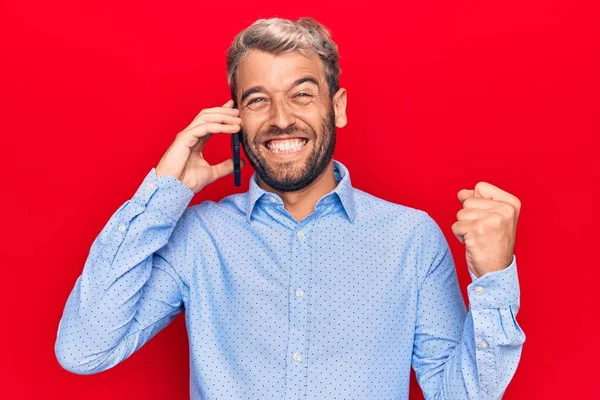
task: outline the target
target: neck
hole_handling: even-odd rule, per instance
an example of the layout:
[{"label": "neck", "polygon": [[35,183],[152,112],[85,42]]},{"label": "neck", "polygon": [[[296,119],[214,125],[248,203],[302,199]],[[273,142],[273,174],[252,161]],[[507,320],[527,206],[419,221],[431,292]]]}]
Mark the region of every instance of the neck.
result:
[{"label": "neck", "polygon": [[295,220],[299,222],[314,211],[315,206],[318,200],[325,195],[335,189],[337,185],[334,174],[333,160],[332,159],[322,174],[312,183],[308,186],[300,190],[292,192],[281,192],[274,189],[267,185],[263,180],[258,177],[258,183],[260,187],[267,191],[278,194],[283,200],[286,210],[293,216]]}]

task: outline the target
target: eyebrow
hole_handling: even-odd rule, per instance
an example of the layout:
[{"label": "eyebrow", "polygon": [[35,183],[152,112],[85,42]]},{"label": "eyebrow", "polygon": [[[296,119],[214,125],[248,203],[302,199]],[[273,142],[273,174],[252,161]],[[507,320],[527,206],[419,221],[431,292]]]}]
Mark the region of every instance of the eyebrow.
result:
[{"label": "eyebrow", "polygon": [[[263,93],[267,90],[262,86],[255,86],[246,90],[242,93],[241,100],[242,104],[246,98],[255,93]],[[318,87],[320,87],[318,81],[313,77],[304,77],[296,80],[292,84],[288,90],[294,87],[302,84],[308,82],[312,83]]]}]

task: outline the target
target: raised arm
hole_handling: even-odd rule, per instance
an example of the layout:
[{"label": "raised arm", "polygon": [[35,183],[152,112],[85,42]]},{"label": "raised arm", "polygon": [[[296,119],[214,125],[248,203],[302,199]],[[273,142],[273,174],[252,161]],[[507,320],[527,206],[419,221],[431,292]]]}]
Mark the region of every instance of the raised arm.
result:
[{"label": "raised arm", "polygon": [[457,196],[463,207],[457,214],[457,220],[451,229],[461,243],[465,244],[467,264],[473,282],[468,286],[469,311],[466,315],[459,288],[453,259],[446,240],[437,224],[428,215],[416,231],[421,244],[420,253],[424,274],[419,289],[419,303],[413,355],[413,367],[427,399],[500,399],[517,368],[525,336],[516,319],[520,303],[520,294],[514,251],[517,222],[521,206],[520,201],[514,196],[486,182],[479,182],[473,190],[462,189]]},{"label": "raised arm", "polygon": [[478,279],[472,274],[473,281],[467,288],[469,308],[467,313],[458,283],[454,262],[446,241],[437,224],[428,216],[417,231],[424,241],[421,257],[426,272],[419,290],[418,311],[412,362],[418,380],[426,399],[475,400],[500,399],[516,370],[525,336],[516,320],[519,304],[519,288],[515,256],[511,265],[503,270],[486,274]]},{"label": "raised arm", "polygon": [[133,197],[122,205],[112,216],[93,243],[82,273],[78,278],[69,296],[58,328],[55,346],[56,357],[63,368],[78,374],[90,374],[106,370],[127,358],[172,321],[184,308],[186,292],[177,271],[181,271],[186,253],[190,219],[186,218],[186,208],[193,196],[208,184],[233,172],[233,163],[231,159],[215,165],[209,165],[201,154],[205,143],[212,133],[234,133],[240,130],[239,110],[233,108],[233,102],[229,101],[224,106],[202,110],[185,130],[179,133],[156,167],[150,171]]}]

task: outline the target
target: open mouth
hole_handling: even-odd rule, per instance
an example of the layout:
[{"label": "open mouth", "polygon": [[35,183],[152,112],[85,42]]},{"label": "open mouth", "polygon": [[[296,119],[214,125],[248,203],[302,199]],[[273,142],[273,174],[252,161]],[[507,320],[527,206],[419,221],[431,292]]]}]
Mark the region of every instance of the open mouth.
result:
[{"label": "open mouth", "polygon": [[289,139],[273,139],[268,141],[264,143],[265,147],[272,153],[277,154],[293,153],[302,150],[307,143],[308,143],[308,139],[302,138],[291,138]]}]

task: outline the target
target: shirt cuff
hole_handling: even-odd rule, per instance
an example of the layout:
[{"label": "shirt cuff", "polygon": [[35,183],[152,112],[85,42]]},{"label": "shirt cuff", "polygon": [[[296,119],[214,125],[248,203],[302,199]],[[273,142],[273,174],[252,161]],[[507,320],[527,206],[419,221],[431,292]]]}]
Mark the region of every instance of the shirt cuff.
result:
[{"label": "shirt cuff", "polygon": [[146,176],[134,195],[132,200],[141,203],[148,208],[157,209],[174,221],[179,219],[189,204],[194,195],[193,191],[181,181],[171,176],[167,175],[157,177],[155,168],[152,169]]},{"label": "shirt cuff", "polygon": [[516,256],[513,254],[513,259],[510,265],[503,270],[487,273],[478,278],[469,270],[473,282],[467,286],[467,291],[469,302],[471,308],[504,308],[519,303],[520,291],[516,263]]}]

